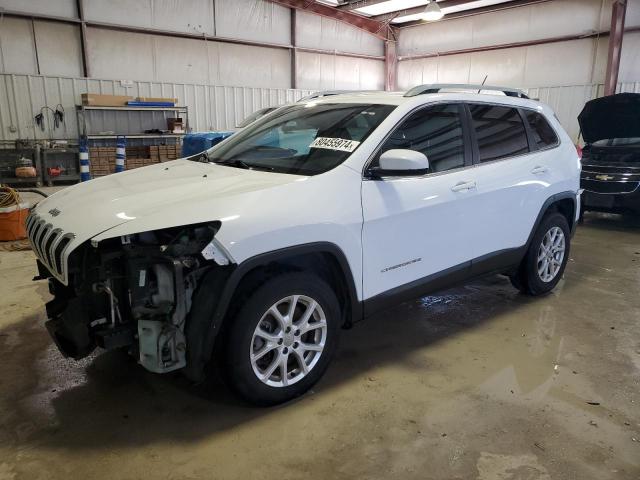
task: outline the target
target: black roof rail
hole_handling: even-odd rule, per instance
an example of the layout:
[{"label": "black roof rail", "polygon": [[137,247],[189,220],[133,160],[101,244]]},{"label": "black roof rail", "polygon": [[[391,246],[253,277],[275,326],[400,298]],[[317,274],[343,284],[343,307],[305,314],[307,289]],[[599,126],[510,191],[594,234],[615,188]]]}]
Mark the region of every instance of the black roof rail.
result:
[{"label": "black roof rail", "polygon": [[405,93],[403,97],[411,97],[424,94],[431,94],[440,92],[442,90],[458,89],[465,90],[478,90],[478,94],[481,90],[486,90],[502,92],[505,96],[527,99],[529,98],[524,92],[518,89],[494,86],[469,84],[424,84],[412,88]]}]

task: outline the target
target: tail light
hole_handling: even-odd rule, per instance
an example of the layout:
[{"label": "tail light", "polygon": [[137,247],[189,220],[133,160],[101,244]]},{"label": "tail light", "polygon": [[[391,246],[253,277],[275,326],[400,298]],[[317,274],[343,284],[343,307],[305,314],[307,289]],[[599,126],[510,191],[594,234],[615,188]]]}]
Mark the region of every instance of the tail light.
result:
[{"label": "tail light", "polygon": [[579,145],[575,145],[578,156],[580,159],[582,158],[583,150],[581,146]]}]

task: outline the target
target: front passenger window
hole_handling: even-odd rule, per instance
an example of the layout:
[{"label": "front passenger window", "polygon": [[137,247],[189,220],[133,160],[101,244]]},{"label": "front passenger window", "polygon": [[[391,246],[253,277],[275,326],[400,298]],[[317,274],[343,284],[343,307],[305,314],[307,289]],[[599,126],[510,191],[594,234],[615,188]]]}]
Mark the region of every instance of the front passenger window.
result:
[{"label": "front passenger window", "polygon": [[407,149],[419,151],[425,154],[429,161],[429,172],[439,172],[465,166],[463,133],[460,109],[458,104],[430,106],[414,113],[401,124],[391,135],[380,150],[380,154],[391,149]]}]

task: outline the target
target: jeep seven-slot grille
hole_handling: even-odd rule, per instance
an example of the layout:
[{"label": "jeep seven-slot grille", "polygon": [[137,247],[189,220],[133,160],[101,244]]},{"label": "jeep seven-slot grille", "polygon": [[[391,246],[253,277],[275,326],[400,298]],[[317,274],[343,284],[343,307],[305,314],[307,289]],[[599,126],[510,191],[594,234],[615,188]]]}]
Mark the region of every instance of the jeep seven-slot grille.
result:
[{"label": "jeep seven-slot grille", "polygon": [[62,259],[66,249],[74,237],[73,233],[66,233],[62,230],[54,227],[36,214],[31,213],[27,218],[26,223],[26,230],[32,249],[38,258],[48,269],[53,275],[59,278],[65,278],[65,266]]}]

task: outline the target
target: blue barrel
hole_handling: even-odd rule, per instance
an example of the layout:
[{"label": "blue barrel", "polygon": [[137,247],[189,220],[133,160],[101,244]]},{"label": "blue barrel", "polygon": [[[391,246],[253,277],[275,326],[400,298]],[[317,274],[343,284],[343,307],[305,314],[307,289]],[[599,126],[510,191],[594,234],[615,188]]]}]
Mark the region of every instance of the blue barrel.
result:
[{"label": "blue barrel", "polygon": [[126,145],[126,137],[122,136],[118,136],[116,140],[116,154],[115,173],[121,172],[125,170]]},{"label": "blue barrel", "polygon": [[80,178],[82,182],[86,181],[91,180],[90,168],[88,148],[86,140],[80,140],[79,147],[79,152],[80,174]]}]

